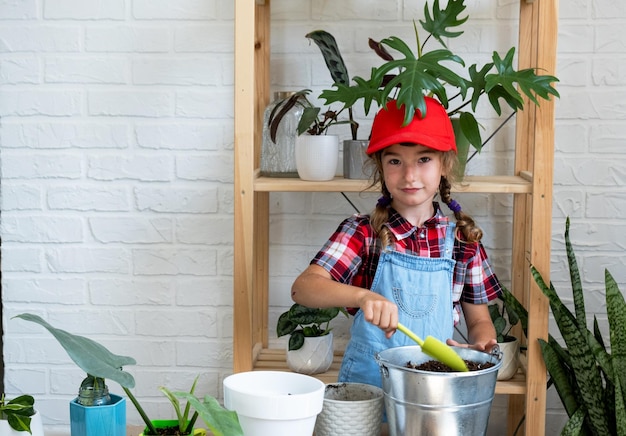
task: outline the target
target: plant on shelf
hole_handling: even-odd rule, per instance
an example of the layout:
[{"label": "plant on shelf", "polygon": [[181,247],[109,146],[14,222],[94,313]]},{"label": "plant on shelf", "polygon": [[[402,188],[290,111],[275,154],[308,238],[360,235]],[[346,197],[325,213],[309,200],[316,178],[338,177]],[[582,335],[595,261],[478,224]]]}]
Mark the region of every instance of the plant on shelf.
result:
[{"label": "plant on shelf", "polygon": [[312,92],[309,88],[294,93],[290,96],[280,101],[274,108],[270,114],[268,119],[268,123],[270,131],[270,137],[272,141],[276,142],[276,136],[278,127],[284,116],[295,106],[299,106],[303,109],[303,113],[299,121],[297,128],[297,134],[301,135],[305,133],[315,136],[326,134],[328,129],[333,125],[345,124],[349,124],[350,120],[341,120],[339,117],[343,110],[336,111],[329,109],[323,112],[321,108],[313,104],[307,97]]},{"label": "plant on shelf", "polygon": [[[416,108],[425,113],[424,95],[434,96],[446,107],[449,115],[459,119],[459,129],[478,153],[484,145],[474,113],[481,98],[485,95],[498,116],[502,115],[501,99],[515,112],[525,107],[522,93],[532,102],[539,105],[538,97],[547,100],[552,96],[560,96],[552,84],[559,81],[555,76],[536,74],[533,68],[517,70],[513,66],[515,47],[510,48],[503,58],[494,50],[491,61],[480,67],[476,64],[467,66],[462,57],[449,51],[444,39],[458,38],[464,32],[458,28],[468,21],[469,16],[461,17],[466,8],[463,0],[449,0],[442,10],[438,0],[434,0],[431,7],[427,2],[424,7],[424,20],[418,21],[426,35],[420,35],[417,24],[413,24],[416,41],[415,51],[399,37],[393,36],[379,41],[369,40],[369,45],[385,62],[377,67],[373,67],[369,78],[353,77],[353,83],[335,79],[333,89],[324,90],[319,96],[328,104],[343,103],[345,108],[350,108],[359,100],[363,99],[366,115],[374,101],[380,107],[384,107],[389,99],[394,99],[406,108],[406,124],[410,121]],[[338,49],[329,38],[325,38],[323,53],[328,64],[332,65],[340,64],[341,57]],[[427,44],[432,41],[440,47],[426,52]],[[398,60],[390,53],[389,49],[400,54]],[[467,70],[463,73],[457,72],[463,68]],[[337,65],[337,70],[342,70],[341,65]]]},{"label": "plant on shelf", "polygon": [[328,335],[331,331],[330,322],[341,313],[348,317],[347,311],[342,308],[309,308],[296,303],[286,311],[280,315],[277,324],[277,336],[291,335],[289,341],[288,349],[291,351],[300,349],[303,345],[306,337],[318,337]]},{"label": "plant on shelf", "polygon": [[[488,305],[490,316],[496,332],[497,343],[509,342],[516,339],[515,337],[510,335],[512,328],[519,323],[519,317],[516,312],[512,307],[508,307],[505,301],[504,297],[500,297],[497,302],[492,303]],[[503,292],[509,293],[508,289],[503,289]],[[514,298],[516,297],[512,296],[510,297]]]},{"label": "plant on shelf", "polygon": [[[98,384],[105,386],[105,379],[109,379],[119,383],[137,410],[145,424],[147,429],[143,436],[163,434],[158,432],[152,421],[148,416],[130,389],[135,386],[135,379],[130,373],[123,371],[123,366],[136,364],[136,360],[131,357],[115,355],[102,345],[88,338],[72,334],[68,332],[54,327],[37,315],[25,313],[14,317],[41,325],[49,331],[66,351],[71,359],[87,374],[87,379],[92,378]],[[197,379],[196,378],[189,393],[172,392],[166,388],[162,387],[160,389],[170,401],[176,413],[178,427],[185,427],[184,423],[188,424],[186,430],[181,435],[191,434],[190,430],[199,413],[215,436],[228,435],[238,436],[243,434],[236,413],[225,409],[215,400],[209,396],[205,396],[202,411],[197,409],[191,419],[187,421],[189,413],[189,402],[182,413],[176,396],[193,395]]]},{"label": "plant on shelf", "polygon": [[36,413],[34,407],[34,398],[30,395],[21,395],[8,401],[3,393],[0,399],[0,420],[6,420],[9,426],[13,429],[20,432],[25,431],[31,434],[31,417]]},{"label": "plant on shelf", "polygon": [[626,434],[626,410],[624,396],[626,392],[626,304],[615,280],[607,269],[605,272],[605,283],[606,315],[608,319],[610,344],[605,344],[596,316],[594,316],[593,331],[589,329],[586,317],[584,295],[580,273],[569,235],[569,217],[566,221],[565,240],[574,304],[574,313],[563,303],[552,283],[548,285],[538,271],[532,266],[531,271],[536,283],[549,300],[552,313],[565,344],[564,348],[551,336],[548,341],[540,340],[543,357],[550,376],[550,381],[555,387],[569,418],[561,434],[575,435],[580,434],[607,435]]}]

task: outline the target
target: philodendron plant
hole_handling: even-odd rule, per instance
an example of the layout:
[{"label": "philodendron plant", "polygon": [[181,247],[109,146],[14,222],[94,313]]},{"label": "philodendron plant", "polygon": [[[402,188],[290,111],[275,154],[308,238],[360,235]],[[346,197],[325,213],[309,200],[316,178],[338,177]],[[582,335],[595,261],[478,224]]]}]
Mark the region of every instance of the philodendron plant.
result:
[{"label": "philodendron plant", "polygon": [[566,222],[565,239],[574,303],[574,313],[563,303],[552,284],[546,284],[539,272],[532,266],[532,272],[534,279],[544,294],[548,297],[554,318],[565,343],[564,348],[551,336],[547,342],[540,340],[543,357],[550,375],[550,380],[554,385],[570,419],[566,424],[561,435],[626,435],[626,304],[616,282],[608,270],[605,270],[606,306],[609,329],[610,344],[605,344],[595,315],[592,330],[588,328],[581,277],[569,235],[569,217]]},{"label": "philodendron plant", "polygon": [[[144,435],[155,435],[159,434],[148,416],[130,389],[135,386],[134,376],[123,370],[124,366],[137,364],[133,357],[115,355],[102,345],[88,338],[72,334],[68,332],[54,327],[37,315],[25,313],[15,317],[41,325],[49,331],[66,351],[70,357],[88,376],[98,380],[104,385],[106,379],[112,380],[120,384],[126,394],[137,410],[149,431]],[[215,436],[239,436],[243,435],[236,412],[224,409],[214,398],[207,396],[201,401],[194,397],[195,401],[187,403],[186,408],[181,412],[179,402],[176,397],[186,398],[193,397],[197,377],[189,393],[173,392],[163,387],[159,388],[170,401],[176,413],[181,433],[189,435],[198,415],[202,418]],[[191,419],[187,420],[191,405],[196,409]]]},{"label": "philodendron plant", "polygon": [[[459,116],[461,130],[470,143],[477,151],[481,150],[483,143],[474,113],[482,96],[486,95],[494,111],[500,116],[502,112],[500,104],[502,99],[514,112],[524,107],[523,94],[535,104],[539,104],[538,98],[547,99],[560,96],[551,83],[559,81],[556,77],[548,75],[537,75],[533,69],[516,70],[513,65],[515,48],[510,48],[504,57],[494,51],[491,60],[480,67],[476,64],[467,65],[463,58],[448,49],[445,40],[460,37],[464,32],[458,29],[468,20],[469,16],[461,17],[466,8],[463,0],[447,0],[445,8],[441,9],[438,0],[434,0],[431,6],[427,1],[424,7],[424,20],[419,21],[424,34],[420,34],[418,27],[414,22],[415,44],[414,50],[399,37],[392,36],[379,41],[369,40],[369,46],[385,61],[381,66],[371,68],[370,78],[355,77],[350,80],[344,63],[334,38],[328,32],[322,31],[311,32],[306,36],[319,45],[334,82],[334,89],[324,90],[319,96],[329,104],[342,102],[345,108],[350,108],[362,98],[366,115],[374,102],[380,107],[384,107],[389,99],[394,99],[406,107],[406,124],[412,119],[416,108],[425,113],[424,95],[436,97],[447,110],[450,116]],[[430,41],[440,46],[430,51],[425,50]],[[398,59],[389,50],[399,53]],[[464,73],[458,72],[466,68]]]},{"label": "philodendron plant", "polygon": [[277,336],[290,335],[288,347],[290,351],[298,350],[304,345],[305,337],[318,337],[327,335],[331,332],[330,321],[341,313],[348,317],[347,311],[343,308],[309,308],[296,303],[288,310],[281,314],[277,322]]},{"label": "philodendron plant", "polygon": [[6,399],[4,392],[0,398],[0,420],[6,420],[11,428],[17,431],[21,432],[25,431],[32,434],[30,425],[31,421],[31,416],[35,415],[34,402],[34,398],[30,395],[21,395],[10,400]]}]

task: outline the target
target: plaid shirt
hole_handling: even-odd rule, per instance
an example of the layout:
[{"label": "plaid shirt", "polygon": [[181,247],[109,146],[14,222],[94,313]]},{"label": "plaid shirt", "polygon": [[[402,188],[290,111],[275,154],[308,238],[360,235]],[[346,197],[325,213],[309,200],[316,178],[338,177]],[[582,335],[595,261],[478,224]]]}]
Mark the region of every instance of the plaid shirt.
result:
[{"label": "plaid shirt", "polygon": [[[370,224],[368,215],[357,214],[343,221],[311,262],[320,266],[327,270],[333,279],[339,282],[370,289],[373,281],[380,257],[379,239]],[[456,325],[460,318],[460,301],[475,304],[484,304],[498,297],[502,291],[498,280],[494,273],[481,243],[467,243],[459,240],[460,231],[454,245],[453,258],[456,262],[453,274],[453,288],[454,320]],[[438,204],[434,203],[436,213],[419,228],[414,226],[392,209],[389,221],[385,224],[395,237],[394,250],[408,254],[436,258],[441,257],[449,220],[440,210]]]}]

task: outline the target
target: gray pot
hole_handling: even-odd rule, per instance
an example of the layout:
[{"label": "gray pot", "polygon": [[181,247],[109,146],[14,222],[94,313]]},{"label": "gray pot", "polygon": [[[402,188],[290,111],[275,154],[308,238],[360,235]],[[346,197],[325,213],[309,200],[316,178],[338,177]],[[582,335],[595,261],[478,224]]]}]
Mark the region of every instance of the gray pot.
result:
[{"label": "gray pot", "polygon": [[380,432],[384,406],[382,389],[376,386],[359,383],[339,383],[326,384],[322,413],[318,415],[315,426],[315,436],[322,436],[378,436]]},{"label": "gray pot", "polygon": [[377,354],[376,358],[381,370],[385,404],[391,436],[443,435],[448,436],[478,436],[486,433],[491,406],[495,391],[497,372],[501,365],[501,355],[493,355],[466,348],[454,348],[463,359],[483,363],[490,362],[496,364],[488,369],[466,372],[432,372],[412,369],[405,367],[409,361],[419,365],[433,359],[421,351],[420,346],[404,346],[385,350]]},{"label": "gray pot", "polygon": [[343,140],[343,168],[344,178],[351,179],[369,179],[370,175],[366,163],[368,159],[366,152],[369,142],[368,140]]}]

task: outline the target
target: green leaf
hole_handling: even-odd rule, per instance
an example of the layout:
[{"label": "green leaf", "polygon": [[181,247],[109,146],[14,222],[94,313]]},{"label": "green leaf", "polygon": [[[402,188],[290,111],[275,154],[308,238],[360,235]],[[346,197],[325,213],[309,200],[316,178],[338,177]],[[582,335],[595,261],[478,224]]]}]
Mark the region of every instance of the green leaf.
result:
[{"label": "green leaf", "polygon": [[320,49],[331,76],[333,82],[345,85],[349,85],[350,78],[344,61],[342,57],[335,38],[328,32],[321,30],[317,30],[307,34],[306,37],[314,41]]},{"label": "green leaf", "polygon": [[589,416],[589,421],[597,434],[609,434],[607,413],[602,406],[603,402],[603,382],[587,340],[588,335],[580,330],[574,316],[561,301],[551,284],[549,288],[535,267],[531,265],[531,272],[535,281],[544,294],[549,298],[554,318],[567,345],[571,358],[572,369],[575,373],[583,402]]},{"label": "green leaf", "polygon": [[610,328],[611,358],[614,371],[618,378],[613,382],[617,385],[621,385],[621,390],[626,391],[626,304],[616,282],[608,270],[605,270],[606,302],[608,319]]},{"label": "green leaf", "polygon": [[25,431],[32,434],[30,428],[31,418],[27,416],[23,416],[18,414],[8,414],[7,419],[8,423],[11,428],[18,431]]},{"label": "green leaf", "polygon": [[329,105],[336,102],[344,103],[344,107],[351,107],[360,99],[364,99],[364,111],[367,116],[371,108],[372,103],[381,101],[381,92],[379,88],[381,81],[374,73],[376,69],[372,69],[372,73],[371,78],[367,80],[355,75],[353,79],[355,85],[348,86],[336,82],[333,87],[337,89],[329,89],[323,90],[319,97],[325,100],[325,104]]},{"label": "green leaf", "polygon": [[112,380],[124,387],[131,388],[135,386],[135,381],[132,375],[122,370],[123,366],[136,364],[135,359],[131,357],[116,355],[112,353],[102,345],[88,338],[72,334],[60,329],[55,328],[38,316],[33,314],[25,313],[14,317],[36,323],[47,329],[57,340],[66,351],[72,360],[86,373],[93,376]]},{"label": "green leaf", "polygon": [[277,336],[279,337],[290,334],[298,327],[297,323],[292,321],[289,316],[289,312],[285,312],[281,314],[277,322]]},{"label": "green leaf", "polygon": [[[614,398],[615,406],[615,426],[618,436],[626,436],[626,408],[624,400],[623,392],[619,382],[615,386]],[[614,374],[615,379],[619,379],[618,373]]]},{"label": "green leaf", "polygon": [[581,408],[574,413],[574,414],[568,421],[565,426],[562,430],[560,436],[577,436],[584,435],[583,428],[586,416],[585,409]]},{"label": "green leaf", "polygon": [[462,25],[468,20],[469,16],[462,18],[457,17],[467,8],[463,5],[464,0],[449,0],[445,9],[441,10],[439,6],[439,0],[434,0],[431,13],[428,8],[428,3],[425,4],[424,9],[425,20],[420,22],[423,28],[441,43],[444,47],[446,46],[443,40],[444,37],[453,38],[461,35],[463,31],[453,31],[447,29],[450,27],[457,27]]},{"label": "green leaf", "polygon": [[405,105],[406,110],[404,124],[408,124],[412,119],[416,109],[419,109],[422,114],[426,115],[424,96],[428,94],[434,94],[444,107],[448,108],[448,98],[444,84],[447,83],[460,89],[461,96],[465,97],[468,82],[451,69],[443,65],[442,62],[450,62],[464,65],[463,59],[446,50],[435,50],[422,55],[418,60],[406,44],[397,37],[391,37],[380,42],[404,54],[405,58],[387,62],[375,70],[374,75],[381,85],[386,74],[396,69],[400,72],[386,84],[382,91],[383,102],[393,94],[397,92],[396,99],[399,105]]},{"label": "green leaf", "polygon": [[473,114],[469,112],[461,112],[459,117],[461,130],[463,134],[467,139],[472,146],[479,152],[481,151],[482,147],[482,140],[479,129],[478,123]]},{"label": "green leaf", "polygon": [[567,217],[565,231],[564,235],[570,276],[570,281],[572,285],[572,289],[574,300],[576,318],[581,328],[586,328],[586,315],[584,298],[582,284],[578,267],[573,247],[570,238],[569,227],[570,229],[570,222],[569,217]]},{"label": "green leaf", "polygon": [[504,303],[508,310],[515,312],[520,323],[523,331],[525,335],[527,334],[528,320],[528,313],[526,309],[515,297],[507,288],[503,287],[502,299],[504,300]]},{"label": "green leaf", "polygon": [[298,135],[300,135],[306,132],[312,126],[317,122],[317,118],[321,109],[318,107],[305,107],[297,127],[297,131]]},{"label": "green leaf", "polygon": [[192,394],[184,392],[176,392],[175,395],[188,401],[197,412],[214,436],[243,436],[243,431],[238,419],[237,413],[223,408],[215,398],[209,396],[205,396],[202,402]]},{"label": "green leaf", "polygon": [[289,339],[288,348],[289,351],[299,350],[304,344],[305,336],[303,331],[301,330],[297,330],[290,334],[291,335]]},{"label": "green leaf", "polygon": [[551,344],[539,338],[543,358],[555,388],[568,415],[570,418],[581,407],[578,403],[576,394],[577,386],[570,384],[570,374],[568,366],[560,359],[559,354],[552,346]]},{"label": "green leaf", "polygon": [[552,82],[558,82],[558,78],[548,75],[540,76],[536,75],[533,69],[527,69],[516,71],[513,65],[514,59],[515,49],[513,46],[507,53],[503,60],[497,52],[493,52],[492,60],[497,73],[485,75],[485,92],[488,94],[490,102],[499,115],[501,112],[497,99],[503,98],[513,110],[522,109],[524,102],[520,93],[516,88],[515,84],[517,84],[522,92],[533,102],[537,105],[539,105],[536,95],[548,100],[550,94],[559,97],[559,93],[551,85]]}]

